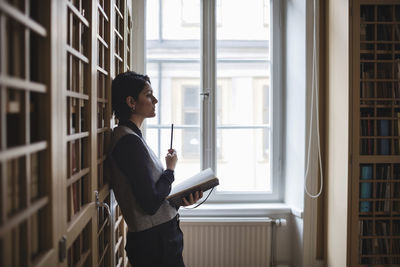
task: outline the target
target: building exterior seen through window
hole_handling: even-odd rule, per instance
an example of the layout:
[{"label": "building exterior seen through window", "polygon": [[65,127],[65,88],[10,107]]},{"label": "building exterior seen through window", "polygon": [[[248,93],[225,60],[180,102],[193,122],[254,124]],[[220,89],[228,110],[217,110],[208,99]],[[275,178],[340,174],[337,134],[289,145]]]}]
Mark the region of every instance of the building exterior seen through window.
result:
[{"label": "building exterior seen through window", "polygon": [[[269,0],[250,0],[245,2],[238,0],[216,0],[216,10],[217,84],[215,117],[217,124],[216,133],[217,137],[216,144],[217,175],[220,180],[219,192],[271,192],[270,148],[272,108],[270,104],[271,97],[270,48]],[[147,121],[146,139],[161,159],[169,147],[170,124],[174,122],[174,146],[179,156],[179,165],[176,170],[176,181],[195,175],[200,169],[201,136],[200,131],[201,98],[200,93],[201,53],[200,0],[147,0],[146,39],[147,73],[151,79],[155,95],[159,100],[156,117]]]}]

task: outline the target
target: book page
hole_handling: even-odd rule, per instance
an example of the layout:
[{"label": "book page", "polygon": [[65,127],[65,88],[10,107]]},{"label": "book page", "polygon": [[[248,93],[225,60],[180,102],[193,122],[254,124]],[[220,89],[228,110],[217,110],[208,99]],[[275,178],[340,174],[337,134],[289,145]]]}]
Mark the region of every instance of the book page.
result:
[{"label": "book page", "polygon": [[175,185],[172,185],[172,189],[171,190],[170,195],[172,195],[189,188],[194,186],[205,182],[211,179],[215,178],[214,172],[213,172],[210,167],[189,178]]}]

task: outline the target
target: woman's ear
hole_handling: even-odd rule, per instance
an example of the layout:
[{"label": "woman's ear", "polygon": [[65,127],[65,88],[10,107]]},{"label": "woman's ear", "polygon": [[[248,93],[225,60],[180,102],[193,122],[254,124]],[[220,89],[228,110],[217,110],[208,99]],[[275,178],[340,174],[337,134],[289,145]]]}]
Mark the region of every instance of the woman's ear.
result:
[{"label": "woman's ear", "polygon": [[134,109],[136,104],[136,102],[132,96],[127,96],[126,99],[126,104],[132,109]]}]

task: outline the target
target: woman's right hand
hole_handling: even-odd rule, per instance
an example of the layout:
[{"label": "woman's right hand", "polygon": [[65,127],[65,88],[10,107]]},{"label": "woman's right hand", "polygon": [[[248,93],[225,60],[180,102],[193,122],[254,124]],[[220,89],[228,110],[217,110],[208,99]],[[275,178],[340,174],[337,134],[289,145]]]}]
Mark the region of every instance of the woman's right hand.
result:
[{"label": "woman's right hand", "polygon": [[176,152],[174,149],[169,149],[167,154],[165,158],[166,162],[166,168],[170,170],[174,171],[174,170],[176,166],[177,160],[178,160]]}]

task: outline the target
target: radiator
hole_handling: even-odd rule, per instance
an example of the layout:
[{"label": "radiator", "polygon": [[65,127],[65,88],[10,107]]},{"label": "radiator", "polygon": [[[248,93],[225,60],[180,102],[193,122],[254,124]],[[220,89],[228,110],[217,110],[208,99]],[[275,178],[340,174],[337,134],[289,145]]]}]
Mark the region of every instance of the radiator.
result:
[{"label": "radiator", "polygon": [[184,234],[184,250],[183,254],[186,267],[270,267],[272,252],[272,248],[271,244],[273,239],[272,232],[274,221],[268,218],[252,218],[248,219],[222,218],[206,218],[202,219],[189,218],[181,220],[181,227]]}]

